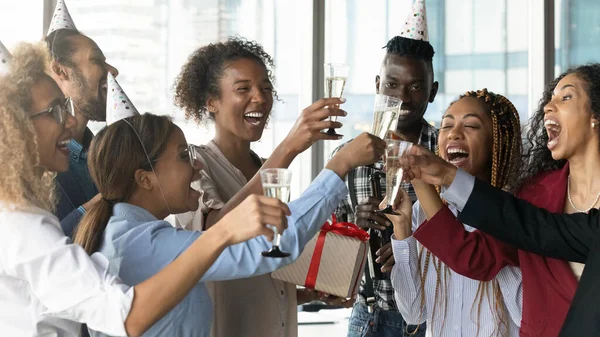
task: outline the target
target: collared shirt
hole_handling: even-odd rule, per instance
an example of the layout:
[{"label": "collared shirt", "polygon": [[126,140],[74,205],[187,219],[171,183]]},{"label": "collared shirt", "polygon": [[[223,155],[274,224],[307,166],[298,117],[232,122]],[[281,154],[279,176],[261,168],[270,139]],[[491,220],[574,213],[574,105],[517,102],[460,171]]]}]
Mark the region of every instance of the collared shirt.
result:
[{"label": "collared shirt", "polygon": [[[324,170],[301,196],[288,204],[292,215],[288,217],[288,228],[281,237],[281,245],[292,256],[282,259],[265,258],[259,253],[271,249],[271,242],[262,236],[226,248],[204,275],[200,281],[179,304],[145,333],[145,337],[158,336],[181,337],[187,336],[205,337],[209,336],[213,314],[212,303],[204,282],[242,278],[271,272],[292,262],[299,256],[305,245],[318,231],[339,202],[347,193],[344,183],[336,174],[329,170]],[[119,275],[125,283],[135,285],[155,274],[174,260],[203,233],[174,228],[166,221],[157,219],[145,209],[127,203],[119,203],[114,206],[113,214],[105,230],[103,244],[100,250],[110,261],[110,271]],[[105,336],[92,331],[91,336]],[[256,303],[256,310],[260,310],[260,303]],[[273,319],[265,316],[264,320]]]},{"label": "collared shirt", "polygon": [[[431,256],[426,265],[426,253],[420,253],[421,246],[412,235],[404,240],[396,240],[392,235],[392,245],[395,261],[391,276],[399,311],[408,324],[419,324],[426,321],[428,330],[434,336],[500,336],[498,323],[495,315],[497,315],[492,283],[473,280],[456,273],[442,264],[439,272],[444,274],[439,277],[440,282],[438,285],[438,274],[435,257]],[[522,314],[522,279],[520,267],[506,266],[496,276],[507,312],[504,329],[509,332],[503,336],[519,336],[519,330]],[[413,205],[412,227],[414,232],[427,218],[418,202]],[[463,225],[468,232],[475,231],[473,227]],[[484,295],[480,307],[478,296],[481,292]],[[457,212],[456,208],[448,206],[456,217]],[[421,302],[422,288],[425,292],[424,303]],[[426,271],[426,279],[422,279]]]},{"label": "collared shirt", "polygon": [[45,210],[34,208],[18,211],[0,204],[0,335],[14,337],[50,336],[55,337],[72,337],[79,336],[81,324],[76,322],[84,322],[96,329],[105,331],[110,334],[122,336],[126,335],[124,324],[131,307],[134,293],[134,289],[124,285],[115,277],[107,272],[108,262],[104,256],[96,253],[90,257],[79,245],[69,244],[69,239],[63,234],[57,218]]},{"label": "collared shirt", "polygon": [[[355,169],[353,173],[347,176],[354,176],[353,182],[346,179],[349,191],[352,191],[350,184],[353,184],[357,203],[363,199],[373,196],[373,193],[370,180],[371,174],[375,172],[374,168],[366,166],[362,166]],[[394,298],[394,291],[391,283],[389,279],[377,280],[379,279],[373,279],[373,289],[378,308],[379,307],[384,310],[397,310]],[[419,144],[427,149],[435,152],[437,148],[438,138],[438,130],[423,119],[421,133]],[[354,209],[356,205],[352,205],[352,198],[349,194],[337,207],[335,213],[339,221],[355,222]],[[362,279],[358,300],[360,303],[366,303],[366,283],[364,278]],[[402,182],[401,187],[407,190],[413,202],[417,200],[415,191],[410,183]],[[382,191],[385,191],[386,184],[385,178],[380,181]],[[383,166],[383,160],[375,164],[376,168],[381,169]],[[332,157],[343,146],[343,145],[333,150]],[[373,264],[373,260],[368,262]]]},{"label": "collared shirt", "polygon": [[69,170],[58,174],[57,177],[57,188],[59,196],[55,214],[61,221],[61,226],[67,236],[71,236],[75,228],[83,215],[83,209],[79,207],[93,198],[98,192],[98,191],[90,176],[87,164],[87,152],[94,135],[87,127],[84,132],[83,141],[82,145],[73,139],[68,143],[68,148],[70,152],[69,163]]}]

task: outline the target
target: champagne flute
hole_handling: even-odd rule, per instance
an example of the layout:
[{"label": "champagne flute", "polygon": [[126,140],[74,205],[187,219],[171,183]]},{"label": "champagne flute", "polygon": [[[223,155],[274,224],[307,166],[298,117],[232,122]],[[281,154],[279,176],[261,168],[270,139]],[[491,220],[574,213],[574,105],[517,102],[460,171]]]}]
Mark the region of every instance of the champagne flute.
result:
[{"label": "champagne flute", "polygon": [[[324,78],[325,98],[337,97],[342,98],[350,67],[346,64],[328,63],[324,63]],[[337,134],[334,128],[329,128],[327,132],[328,135],[334,135],[342,136]],[[337,116],[331,116],[330,121],[337,122]]]},{"label": "champagne flute", "polygon": [[398,192],[401,185],[403,170],[400,163],[400,157],[406,154],[412,146],[412,143],[400,140],[392,139],[387,138],[386,141],[386,150],[385,154],[386,160],[386,194],[385,198],[386,204],[386,208],[378,212],[380,213],[387,214],[398,214],[393,211],[392,206],[394,199]]},{"label": "champagne flute", "polygon": [[[385,140],[386,139],[391,137],[392,133],[396,131],[399,116],[402,103],[401,99],[394,97],[380,94],[376,94],[373,111],[373,121],[371,130],[371,134]],[[375,172],[375,176],[384,176],[379,172]],[[368,167],[375,168],[374,164],[368,165]],[[372,177],[375,179],[379,177]]]},{"label": "champagne flute", "polygon": [[[290,199],[290,190],[292,171],[288,169],[273,168],[275,169],[266,169],[260,170],[260,174],[264,195],[269,197],[273,197],[278,199],[285,203],[288,203]],[[282,258],[290,256],[290,254],[280,250],[280,243],[281,235],[277,231],[276,227],[272,226],[275,233],[271,250],[262,252],[262,255],[266,257],[277,258]]]},{"label": "champagne flute", "polygon": [[374,135],[382,139],[390,138],[390,133],[396,131],[402,103],[401,99],[395,97],[378,94],[375,97],[373,121],[371,132]]}]

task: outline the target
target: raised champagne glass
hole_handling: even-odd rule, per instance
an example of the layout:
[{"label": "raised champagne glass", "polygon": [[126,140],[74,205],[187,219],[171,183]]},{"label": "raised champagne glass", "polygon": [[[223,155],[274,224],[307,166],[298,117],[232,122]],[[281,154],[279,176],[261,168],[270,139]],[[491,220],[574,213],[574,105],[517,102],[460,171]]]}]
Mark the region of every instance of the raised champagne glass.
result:
[{"label": "raised champagne glass", "polygon": [[400,114],[402,102],[399,98],[378,94],[375,96],[373,120],[371,131],[372,134],[384,140],[390,137],[392,133],[396,131],[398,120]]},{"label": "raised champagne glass", "polygon": [[[276,198],[285,203],[288,203],[290,199],[290,190],[292,171],[287,169],[274,168],[276,169],[266,169],[260,170],[260,174],[264,195],[270,197]],[[277,258],[282,258],[290,256],[289,253],[281,251],[280,246],[281,235],[277,231],[276,227],[272,227],[275,233],[271,250],[262,252],[262,255],[266,257]]]},{"label": "raised champagne glass", "polygon": [[386,194],[385,198],[386,204],[386,208],[378,212],[385,214],[398,214],[393,211],[392,205],[401,185],[403,170],[400,163],[400,157],[407,153],[412,146],[412,143],[400,140],[387,138],[386,141],[385,162],[386,170]]},{"label": "raised champagne glass", "polygon": [[[325,90],[324,97],[327,98],[337,97],[342,98],[344,90],[348,76],[350,67],[346,64],[332,63],[324,63],[324,88]],[[326,134],[332,135],[336,135],[340,136],[334,128],[329,128]],[[331,116],[330,121],[337,122],[337,116]],[[335,108],[340,108],[337,104]]]}]

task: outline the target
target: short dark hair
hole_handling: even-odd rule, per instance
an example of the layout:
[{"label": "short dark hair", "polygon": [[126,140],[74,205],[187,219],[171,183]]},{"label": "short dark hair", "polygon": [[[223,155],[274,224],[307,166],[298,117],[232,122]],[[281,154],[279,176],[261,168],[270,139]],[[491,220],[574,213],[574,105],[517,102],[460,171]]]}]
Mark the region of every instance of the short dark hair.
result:
[{"label": "short dark hair", "polygon": [[76,30],[68,29],[60,29],[54,31],[45,38],[44,40],[46,43],[50,52],[52,59],[57,61],[60,64],[72,68],[75,64],[73,63],[72,56],[75,51],[73,44],[70,38],[76,36],[83,35],[80,31]]},{"label": "short dark hair", "polygon": [[400,36],[396,36],[389,40],[386,46],[385,46],[387,53],[405,57],[410,57],[424,60],[428,62],[431,62],[434,55],[434,50],[432,46],[428,41],[416,40],[405,38]]},{"label": "short dark hair", "polygon": [[[177,106],[185,110],[186,117],[193,119],[200,124],[208,119],[214,119],[214,115],[207,110],[206,102],[209,97],[220,97],[220,91],[218,82],[221,77],[228,63],[240,59],[252,59],[263,65],[266,69],[269,80],[274,83],[273,69],[274,65],[272,57],[266,52],[261,45],[254,41],[250,41],[240,37],[230,37],[226,42],[214,43],[200,48],[191,55],[188,61],[182,68],[180,73],[175,81],[175,90],[174,101]],[[272,93],[277,97],[276,91]]]}]

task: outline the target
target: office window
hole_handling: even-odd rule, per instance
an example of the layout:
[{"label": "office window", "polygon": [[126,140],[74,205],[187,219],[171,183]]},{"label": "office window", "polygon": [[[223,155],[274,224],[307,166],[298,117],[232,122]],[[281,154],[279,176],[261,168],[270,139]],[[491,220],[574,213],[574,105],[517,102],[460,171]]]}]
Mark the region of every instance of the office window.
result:
[{"label": "office window", "polygon": [[[306,27],[310,27],[312,18],[310,3],[270,0],[137,0],[130,1],[114,0],[99,2],[95,0],[71,1],[68,5],[77,27],[96,41],[107,56],[108,61],[120,70],[118,80],[140,112],[148,112],[171,115],[184,132],[189,143],[206,144],[214,135],[214,127],[197,126],[193,121],[186,121],[183,112],[173,108],[173,82],[191,53],[203,45],[226,40],[229,36],[238,35],[260,42],[275,61],[275,86],[281,100],[274,105],[271,120],[260,141],[253,145],[253,149],[263,157],[268,157],[272,151],[287,135],[302,108],[310,99],[310,87],[306,90],[306,83],[311,81],[304,74],[311,74],[311,40],[306,38]],[[292,197],[297,197],[310,181],[310,149],[295,160],[291,167],[294,173]],[[103,126],[97,124],[96,130]]]},{"label": "office window", "polygon": [[0,40],[10,51],[17,42],[26,41],[37,41],[42,38],[43,22],[43,1],[35,0],[22,0],[18,1],[10,0],[0,0]]},{"label": "office window", "polygon": [[[465,91],[487,88],[491,91],[505,95],[514,103],[521,115],[521,120],[527,120],[529,116],[527,109],[528,95],[528,54],[527,25],[528,7],[527,2],[516,0],[505,0],[490,2],[467,0],[427,0],[427,11],[430,42],[436,51],[433,61],[435,78],[441,85],[434,103],[430,103],[424,119],[438,127],[443,112],[449,104]],[[349,100],[343,106],[350,114],[341,120],[344,124],[342,132],[345,136],[344,140],[325,143],[325,158],[338,145],[369,129],[372,121],[372,107],[375,90],[375,81],[384,53],[382,49],[390,38],[398,34],[412,5],[412,0],[328,0],[326,7],[326,33],[325,54],[326,60],[349,63],[351,68],[344,96]]]},{"label": "office window", "polygon": [[555,0],[555,46],[556,50],[555,57],[555,72],[556,76],[569,68],[585,64],[589,62],[600,62],[600,21],[597,20],[600,15],[600,2],[595,0]]}]

